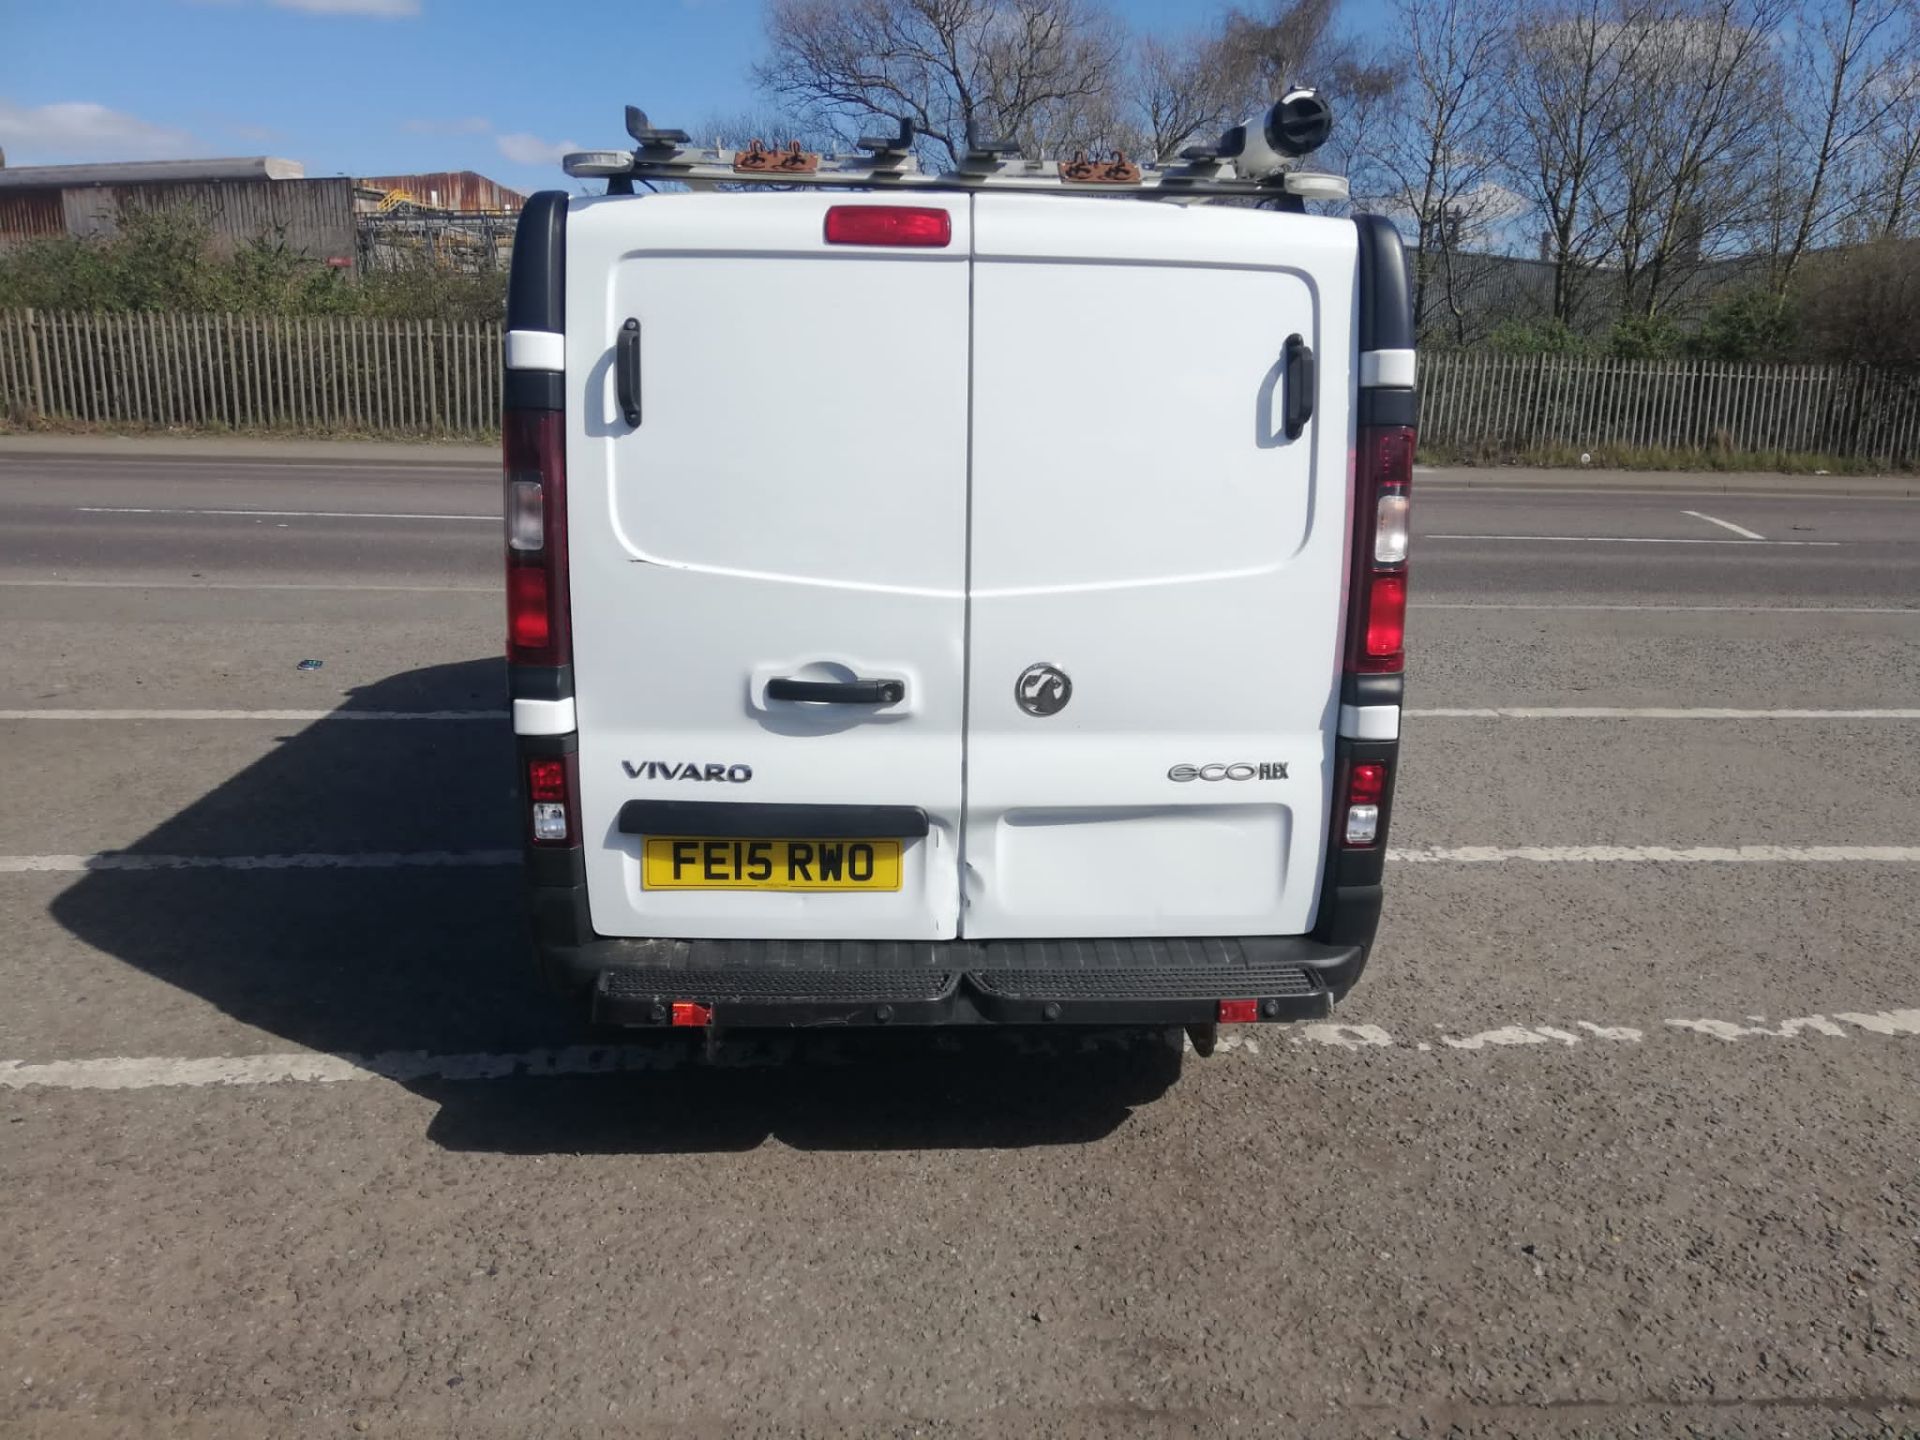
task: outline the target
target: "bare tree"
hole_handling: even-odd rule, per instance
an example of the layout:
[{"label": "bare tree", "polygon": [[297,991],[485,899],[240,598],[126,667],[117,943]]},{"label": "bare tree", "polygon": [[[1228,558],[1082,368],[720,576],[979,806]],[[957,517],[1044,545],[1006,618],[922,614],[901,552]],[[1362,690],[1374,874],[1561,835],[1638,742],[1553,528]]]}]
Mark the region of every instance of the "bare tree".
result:
[{"label": "bare tree", "polygon": [[1860,207],[1865,234],[1873,238],[1906,236],[1920,207],[1920,60],[1915,60],[1891,82],[1897,88],[1897,97],[1889,106],[1870,142],[1870,154]]},{"label": "bare tree", "polygon": [[1564,0],[1518,20],[1509,50],[1506,85],[1515,122],[1509,153],[1513,183],[1536,207],[1545,231],[1541,257],[1553,265],[1551,317],[1565,325],[1579,323],[1590,278],[1609,250],[1611,233],[1602,191],[1620,144],[1624,97],[1636,51],[1647,33],[1639,0]]},{"label": "bare tree", "polygon": [[1655,317],[1690,290],[1705,265],[1738,249],[1763,218],[1772,158],[1770,123],[1785,88],[1773,49],[1789,0],[1676,0],[1644,22],[1645,34],[1627,67],[1628,89],[1622,92],[1612,225],[1613,255],[1619,268],[1621,316]]},{"label": "bare tree", "polygon": [[[1769,240],[1775,291],[1785,293],[1808,249],[1833,242],[1872,189],[1874,143],[1915,88],[1916,33],[1910,0],[1802,0],[1790,31],[1789,66],[1795,93],[1777,106],[1780,128],[1777,200]],[[1892,176],[1897,190],[1905,187],[1897,165]]]},{"label": "bare tree", "polygon": [[1492,224],[1510,212],[1512,193],[1494,181],[1502,160],[1506,116],[1501,83],[1509,28],[1507,10],[1496,0],[1395,0],[1396,40],[1385,54],[1404,79],[1400,89],[1384,103],[1379,120],[1368,127],[1366,177],[1381,209],[1406,221],[1415,236],[1413,304],[1416,326],[1422,340],[1444,337],[1458,345],[1468,341],[1468,291],[1485,268],[1461,264],[1463,250],[1488,244]]},{"label": "bare tree", "polygon": [[968,127],[1030,147],[1061,148],[1095,143],[1110,119],[1125,44],[1119,26],[1089,0],[769,0],[770,53],[754,74],[768,95],[799,118],[849,142],[863,132],[911,121],[925,138],[927,158],[950,166],[965,154]]}]

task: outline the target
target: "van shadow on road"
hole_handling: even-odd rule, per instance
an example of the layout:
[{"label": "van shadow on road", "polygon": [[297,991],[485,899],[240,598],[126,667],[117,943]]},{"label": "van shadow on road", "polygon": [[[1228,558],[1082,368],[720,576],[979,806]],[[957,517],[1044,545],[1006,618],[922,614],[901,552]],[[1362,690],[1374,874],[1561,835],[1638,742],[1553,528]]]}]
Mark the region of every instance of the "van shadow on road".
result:
[{"label": "van shadow on road", "polygon": [[[365,1058],[391,1052],[504,1054],[588,1042],[584,1008],[543,988],[527,950],[517,867],[390,869],[92,871],[58,896],[50,910],[59,923],[91,946],[202,998],[240,1021],[312,1050]],[[408,1082],[440,1106],[429,1134],[450,1149],[520,1152],[658,1152],[747,1150],[772,1137],[804,1149],[999,1147],[1083,1143],[1110,1133],[1178,1076],[1180,1052],[1159,1040],[1081,1044],[1014,1034],[842,1033],[832,1037],[751,1037],[723,1048],[722,1058],[766,1063],[709,1065],[685,1035],[614,1037],[655,1050],[645,1071],[559,1078]],[[150,831],[131,850],[188,855],[512,850],[517,844],[512,740],[504,722],[326,723],[283,736],[272,752]],[[484,660],[419,669],[355,691],[346,709],[486,709],[505,704],[501,662]]]}]

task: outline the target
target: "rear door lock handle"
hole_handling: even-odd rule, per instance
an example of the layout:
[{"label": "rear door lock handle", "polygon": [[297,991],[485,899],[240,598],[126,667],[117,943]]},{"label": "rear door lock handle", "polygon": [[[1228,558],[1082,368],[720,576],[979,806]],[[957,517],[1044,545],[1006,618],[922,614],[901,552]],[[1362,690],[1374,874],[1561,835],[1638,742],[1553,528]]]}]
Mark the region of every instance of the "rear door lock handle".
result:
[{"label": "rear door lock handle", "polygon": [[779,677],[767,681],[766,695],[769,700],[837,704],[872,705],[891,705],[903,702],[905,695],[905,682],[897,679],[858,679],[850,681],[818,681]]}]

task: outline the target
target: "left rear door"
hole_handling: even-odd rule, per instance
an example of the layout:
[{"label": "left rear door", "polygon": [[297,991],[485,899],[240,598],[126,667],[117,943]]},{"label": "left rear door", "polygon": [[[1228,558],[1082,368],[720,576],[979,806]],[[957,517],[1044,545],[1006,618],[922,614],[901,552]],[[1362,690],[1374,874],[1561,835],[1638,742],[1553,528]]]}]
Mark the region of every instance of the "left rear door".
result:
[{"label": "left rear door", "polygon": [[[583,825],[592,924],[601,935],[742,938],[939,939],[956,934],[964,672],[969,211],[966,196],[915,198],[951,213],[949,245],[907,249],[825,243],[826,209],[860,198],[791,192],[576,200],[568,224],[567,368],[571,387],[567,436],[570,566]],[[642,837],[620,830],[621,806],[633,799],[912,808],[926,811],[929,833],[904,845],[898,890],[828,891],[651,888],[643,880]],[[885,704],[798,703],[769,696],[770,680],[900,682],[901,699]],[[630,425],[616,394],[616,340],[630,319],[640,331],[640,424]]]}]

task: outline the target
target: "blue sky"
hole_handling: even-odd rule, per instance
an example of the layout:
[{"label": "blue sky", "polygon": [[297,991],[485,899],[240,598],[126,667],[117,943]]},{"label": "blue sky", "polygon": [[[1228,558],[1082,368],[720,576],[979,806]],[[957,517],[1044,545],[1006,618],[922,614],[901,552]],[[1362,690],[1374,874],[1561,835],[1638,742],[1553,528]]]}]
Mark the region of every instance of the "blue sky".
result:
[{"label": "blue sky", "polygon": [[[658,123],[688,126],[756,105],[747,69],[760,52],[758,0],[286,0],[0,0],[0,141],[11,165],[198,155],[274,154],[305,162],[309,176],[473,169],[522,190],[565,183],[551,156],[560,150],[620,143],[622,104],[642,103]],[[1181,31],[1208,23],[1222,6],[1121,0],[1114,7],[1139,30]]]}]

